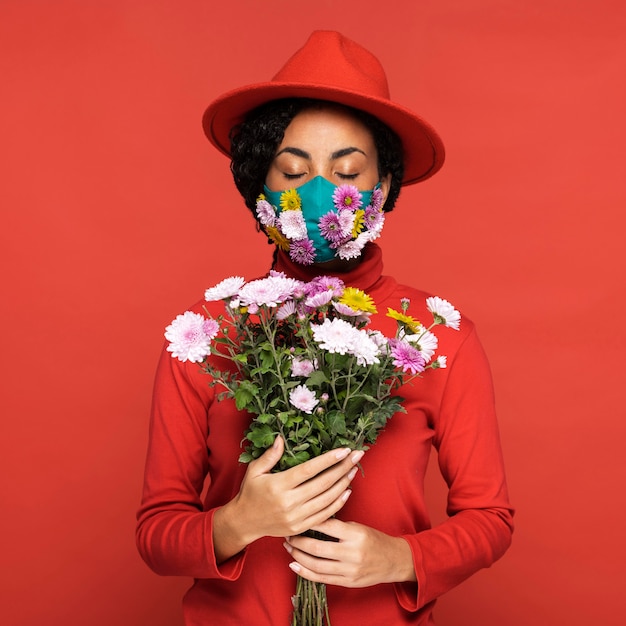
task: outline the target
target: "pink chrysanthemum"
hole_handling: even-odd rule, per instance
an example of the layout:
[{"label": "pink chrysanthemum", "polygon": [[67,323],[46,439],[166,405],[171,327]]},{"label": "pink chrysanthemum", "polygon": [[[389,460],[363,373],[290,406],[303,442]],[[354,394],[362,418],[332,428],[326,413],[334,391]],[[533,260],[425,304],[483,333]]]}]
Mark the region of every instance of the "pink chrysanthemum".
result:
[{"label": "pink chrysanthemum", "polygon": [[290,278],[286,278],[279,276],[271,276],[250,282],[243,286],[239,292],[241,305],[250,307],[251,305],[275,307],[286,300],[291,298],[294,290],[299,287],[299,281]]},{"label": "pink chrysanthemum", "polygon": [[290,258],[295,262],[304,265],[310,265],[314,263],[315,257],[315,248],[313,242],[309,239],[302,239],[297,241],[292,241],[290,246],[289,253]]},{"label": "pink chrysanthemum", "polygon": [[210,341],[218,334],[219,326],[215,320],[206,318],[199,314],[187,310],[184,314],[178,315],[166,329],[165,337],[170,343],[166,349],[181,361],[201,362],[210,352]]},{"label": "pink chrysanthemum", "polygon": [[373,209],[372,207],[368,207],[365,211],[364,220],[366,227],[369,231],[379,237],[384,225],[385,217],[382,211]]},{"label": "pink chrysanthemum", "polygon": [[296,306],[294,300],[289,300],[280,306],[276,313],[276,318],[279,320],[285,320],[296,312]]},{"label": "pink chrysanthemum", "polygon": [[352,237],[352,233],[354,229],[355,217],[355,213],[351,211],[347,210],[340,210],[338,214],[338,219],[342,234],[346,237]]},{"label": "pink chrysanthemum", "polygon": [[297,240],[305,238],[307,234],[306,225],[302,211],[298,210],[292,210],[288,211],[285,211],[281,214],[280,229],[284,236],[291,240]]},{"label": "pink chrysanthemum", "polygon": [[436,296],[426,298],[426,304],[428,309],[433,315],[434,320],[436,324],[441,324],[459,331],[460,321],[461,317],[459,312],[455,309],[453,305],[446,300]]},{"label": "pink chrysanthemum", "polygon": [[275,226],[276,216],[276,212],[274,208],[268,201],[264,199],[259,199],[256,204],[256,214],[259,221],[262,225],[267,226]]},{"label": "pink chrysanthemum", "polygon": [[310,308],[315,309],[326,306],[333,298],[333,293],[329,291],[321,292],[314,295],[307,297],[304,303],[306,307]]},{"label": "pink chrysanthemum", "polygon": [[324,291],[328,291],[332,292],[333,296],[338,298],[344,293],[345,286],[342,280],[336,277],[330,276],[319,276],[314,278],[308,283],[305,286],[305,291],[306,295],[311,296]]},{"label": "pink chrysanthemum", "polygon": [[359,235],[356,239],[347,242],[337,248],[337,253],[340,258],[346,260],[357,258],[361,255],[362,251],[366,244],[370,241],[370,234],[366,231]]},{"label": "pink chrysanthemum", "polygon": [[309,389],[306,385],[298,385],[289,393],[289,399],[291,404],[298,409],[310,415],[319,402],[314,392]]},{"label": "pink chrysanthemum", "polygon": [[423,372],[425,368],[425,360],[419,350],[407,343],[392,338],[389,342],[394,365],[402,369],[405,374],[409,372],[414,375]]},{"label": "pink chrysanthemum", "polygon": [[306,377],[310,375],[316,368],[316,363],[308,359],[301,359],[293,356],[291,366],[291,375],[294,377]]},{"label": "pink chrysanthemum", "polygon": [[339,220],[339,215],[333,212],[329,212],[320,218],[318,225],[320,232],[324,238],[333,243],[340,241],[344,238],[344,230]]},{"label": "pink chrysanthemum", "polygon": [[348,209],[352,211],[359,209],[362,205],[362,195],[356,186],[345,184],[336,188],[333,194],[333,201],[337,209]]},{"label": "pink chrysanthemum", "polygon": [[379,187],[373,190],[370,206],[375,210],[381,210],[383,205],[383,192]]},{"label": "pink chrysanthemum", "polygon": [[245,282],[245,278],[238,276],[232,276],[234,277],[229,277],[223,280],[213,287],[206,290],[205,293],[205,301],[215,301],[228,299],[236,295]]}]

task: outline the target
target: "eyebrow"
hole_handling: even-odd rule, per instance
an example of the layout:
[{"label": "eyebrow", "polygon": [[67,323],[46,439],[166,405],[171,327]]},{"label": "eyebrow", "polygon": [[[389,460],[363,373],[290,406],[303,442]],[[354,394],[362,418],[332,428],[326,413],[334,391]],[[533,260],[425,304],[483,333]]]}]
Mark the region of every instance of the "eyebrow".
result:
[{"label": "eyebrow", "polygon": [[[276,153],[275,158],[284,153],[288,153],[311,161],[311,155],[307,152],[298,148],[288,146]],[[330,160],[335,160],[356,152],[360,153],[367,156],[363,150],[355,147],[347,147],[334,152],[330,155]]]}]

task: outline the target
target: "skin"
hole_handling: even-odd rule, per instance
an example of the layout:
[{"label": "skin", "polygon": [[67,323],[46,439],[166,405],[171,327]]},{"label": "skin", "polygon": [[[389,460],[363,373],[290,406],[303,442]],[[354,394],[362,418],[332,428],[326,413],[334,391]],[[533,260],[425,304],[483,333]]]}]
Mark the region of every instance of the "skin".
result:
[{"label": "skin", "polygon": [[[284,546],[293,559],[289,566],[301,576],[313,581],[348,587],[363,587],[382,583],[416,581],[412,553],[408,544],[403,538],[391,536],[359,523],[340,520],[332,517],[341,510],[350,495],[349,487],[363,453],[346,449],[333,450],[286,471],[270,473],[284,451],[284,441],[278,436],[272,447],[249,465],[237,496],[215,512],[213,538],[217,563],[225,561],[259,538],[268,536],[285,538]],[[267,174],[266,185],[275,192],[299,186],[320,175],[337,185],[350,183],[362,190],[370,190],[380,181],[385,200],[389,191],[390,175],[380,178],[374,141],[368,128],[342,108],[329,106],[301,111],[290,123]],[[346,271],[358,265],[360,259],[345,261],[338,259],[317,266],[322,270]],[[337,543],[300,536],[309,528],[337,538]]]}]

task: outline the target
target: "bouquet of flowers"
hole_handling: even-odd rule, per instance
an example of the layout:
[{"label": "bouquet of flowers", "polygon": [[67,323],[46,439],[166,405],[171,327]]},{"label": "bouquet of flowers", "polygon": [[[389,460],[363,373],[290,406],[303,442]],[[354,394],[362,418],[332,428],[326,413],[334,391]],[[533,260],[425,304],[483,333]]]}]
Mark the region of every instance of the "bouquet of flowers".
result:
[{"label": "bouquet of flowers", "polygon": [[[240,457],[240,462],[248,462],[260,456],[281,435],[286,449],[275,471],[287,469],[334,448],[344,447],[365,451],[396,412],[405,410],[395,390],[427,370],[446,367],[446,356],[435,356],[438,342],[432,330],[437,324],[459,329],[460,315],[450,303],[437,297],[429,297],[425,304],[434,317],[428,328],[409,314],[410,300],[402,299],[400,311],[388,309],[387,315],[398,322],[395,337],[389,337],[368,328],[371,315],[377,312],[371,297],[363,291],[346,285],[338,278],[322,276],[306,283],[272,271],[268,277],[248,282],[237,276],[227,278],[205,292],[205,301],[224,301],[224,312],[214,317],[188,311],[178,316],[166,329],[167,349],[178,360],[197,362],[210,377],[208,384],[222,388],[218,398],[233,398],[238,410],[245,409],[254,416],[244,438],[247,444]],[[292,626],[329,625],[325,586],[298,577]],[[220,367],[220,358],[229,361],[231,367]]]}]

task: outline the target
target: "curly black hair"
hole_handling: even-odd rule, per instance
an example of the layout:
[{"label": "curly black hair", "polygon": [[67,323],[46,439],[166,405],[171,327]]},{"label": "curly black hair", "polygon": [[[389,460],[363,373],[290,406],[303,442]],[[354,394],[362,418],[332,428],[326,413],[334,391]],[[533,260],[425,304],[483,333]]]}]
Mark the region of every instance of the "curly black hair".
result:
[{"label": "curly black hair", "polygon": [[340,106],[347,109],[371,131],[377,151],[379,176],[382,178],[391,173],[391,181],[389,193],[383,208],[387,212],[392,210],[399,195],[404,171],[402,145],[399,138],[392,130],[379,120],[366,112],[323,100],[300,98],[287,98],[269,102],[251,111],[243,122],[231,131],[231,169],[235,184],[246,204],[256,218],[255,206],[258,196],[262,193],[265,180],[276,151],[282,140],[287,127],[295,116],[303,110],[325,106]]}]

